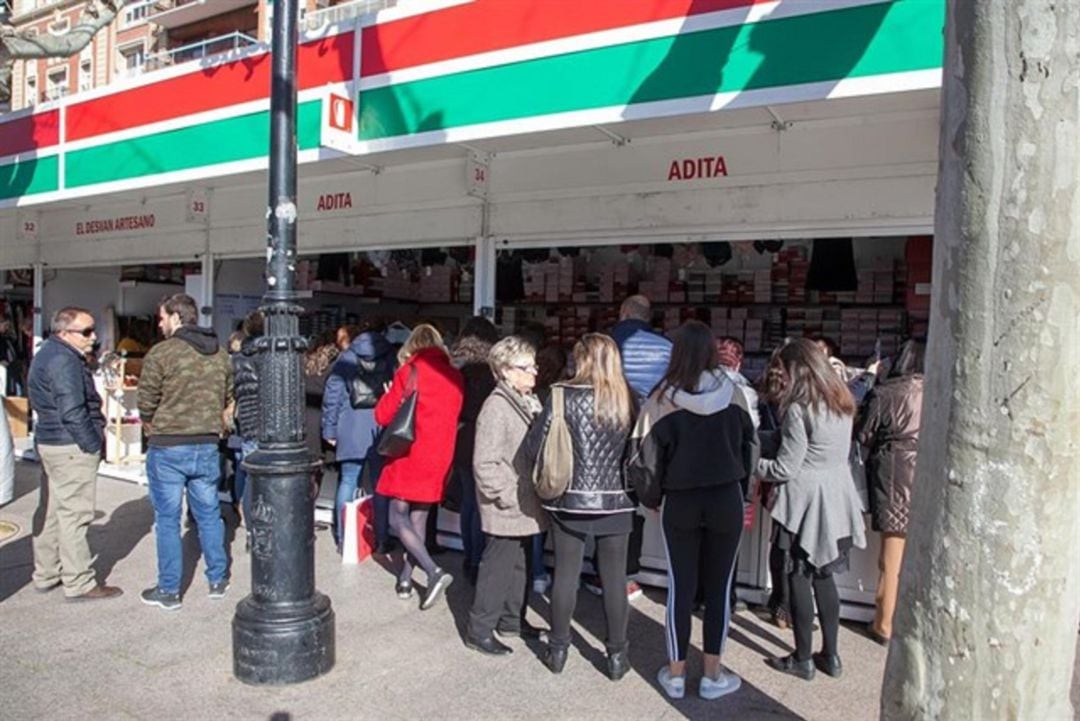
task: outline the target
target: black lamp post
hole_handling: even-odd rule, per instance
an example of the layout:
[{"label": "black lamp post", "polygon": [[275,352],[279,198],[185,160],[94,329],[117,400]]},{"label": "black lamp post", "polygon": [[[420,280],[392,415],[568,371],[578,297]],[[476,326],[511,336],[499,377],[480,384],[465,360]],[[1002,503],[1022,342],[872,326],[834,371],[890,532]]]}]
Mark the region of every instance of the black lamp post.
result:
[{"label": "black lamp post", "polygon": [[269,182],[267,290],[262,309],[266,319],[266,335],[259,340],[260,418],[258,449],[243,462],[251,477],[251,510],[248,521],[252,536],[251,554],[252,572],[251,594],[238,603],[233,621],[233,664],[235,677],[248,684],[277,685],[300,682],[327,673],[335,662],[334,615],[329,598],[314,589],[314,501],[317,490],[313,475],[318,463],[306,448],[303,423],[304,397],[301,356],[306,344],[299,334],[299,308],[294,287],[296,256],[296,185],[297,145],[295,128],[297,97],[296,82],[297,0],[274,0],[272,36],[271,127]]}]

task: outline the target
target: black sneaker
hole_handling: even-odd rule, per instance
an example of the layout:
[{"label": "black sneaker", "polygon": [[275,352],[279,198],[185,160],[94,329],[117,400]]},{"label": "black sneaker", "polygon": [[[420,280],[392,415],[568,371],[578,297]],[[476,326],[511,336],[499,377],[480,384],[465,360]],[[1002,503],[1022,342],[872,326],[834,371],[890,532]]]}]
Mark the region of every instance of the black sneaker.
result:
[{"label": "black sneaker", "polygon": [[434,605],[445,590],[453,582],[453,576],[438,568],[430,578],[420,606],[421,610],[427,610]]},{"label": "black sneaker", "polygon": [[162,591],[156,586],[142,591],[141,596],[142,602],[148,605],[157,606],[165,610],[172,611],[180,610],[182,604],[178,593],[167,593]]},{"label": "black sneaker", "polygon": [[406,581],[402,582],[400,581],[396,583],[395,589],[398,599],[407,600],[413,596],[413,585],[411,581]]},{"label": "black sneaker", "polygon": [[220,599],[224,598],[230,585],[228,579],[225,579],[219,582],[209,584],[209,588],[208,597],[211,599]]}]

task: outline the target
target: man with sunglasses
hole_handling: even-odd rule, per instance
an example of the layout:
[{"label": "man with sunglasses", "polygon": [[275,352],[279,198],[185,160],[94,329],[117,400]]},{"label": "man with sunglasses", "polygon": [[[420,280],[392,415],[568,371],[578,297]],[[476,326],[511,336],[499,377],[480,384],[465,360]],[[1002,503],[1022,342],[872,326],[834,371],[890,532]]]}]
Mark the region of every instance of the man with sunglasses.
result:
[{"label": "man with sunglasses", "polygon": [[166,339],[153,347],[145,357],[139,383],[138,406],[148,437],[147,469],[149,493],[154,511],[158,574],[157,584],[141,592],[141,601],[172,612],[181,608],[182,549],[180,525],[182,501],[185,494],[196,523],[211,599],[223,599],[229,586],[224,529],[218,497],[221,463],[219,441],[224,431],[224,410],[234,399],[234,381],[230,357],[220,345],[213,329],[198,327],[198,305],[188,294],[175,294],[164,299],[158,309],[159,328]]},{"label": "man with sunglasses", "polygon": [[94,320],[89,311],[76,307],[65,307],[54,314],[51,323],[52,334],[43,344],[31,363],[28,386],[31,405],[36,412],[35,443],[43,468],[40,501],[34,520],[33,539],[34,570],[32,580],[36,591],[47,592],[63,584],[66,599],[83,601],[115,598],[123,593],[119,588],[98,584],[91,563],[92,557],[87,540],[87,530],[94,517],[95,486],[104,438],[104,419],[101,409],[101,399],[95,388],[87,362],[96,341]]}]

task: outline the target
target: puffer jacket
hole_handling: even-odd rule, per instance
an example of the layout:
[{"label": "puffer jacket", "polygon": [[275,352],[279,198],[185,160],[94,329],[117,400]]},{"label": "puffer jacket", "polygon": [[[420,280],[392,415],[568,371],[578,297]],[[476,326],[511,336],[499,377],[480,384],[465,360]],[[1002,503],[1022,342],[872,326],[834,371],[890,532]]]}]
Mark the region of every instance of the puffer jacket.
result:
[{"label": "puffer jacket", "polygon": [[254,346],[254,339],[246,338],[242,343],[240,350],[231,357],[234,379],[234,391],[236,403],[236,432],[244,441],[256,440],[260,416],[258,403],[259,391],[259,378],[258,363],[259,357]]},{"label": "puffer jacket", "polygon": [[46,340],[34,357],[31,365],[28,385],[30,402],[37,415],[34,434],[36,444],[51,446],[76,444],[85,453],[99,453],[103,445],[105,421],[101,410],[102,406],[101,398],[96,389],[84,356],[71,346],[54,336]]},{"label": "puffer jacket", "polygon": [[855,435],[858,441],[870,451],[867,463],[867,478],[870,488],[870,508],[874,530],[881,532],[907,534],[915,476],[923,394],[923,375],[911,375],[891,379],[877,385],[870,394],[855,427]]},{"label": "puffer jacket", "polygon": [[[573,448],[573,474],[565,494],[553,500],[544,502],[544,508],[551,511],[597,514],[633,511],[636,504],[628,494],[623,468],[623,461],[631,428],[619,429],[598,425],[594,419],[594,395],[592,387],[557,384],[564,388],[564,412]],[[548,397],[540,417],[533,424],[522,445],[525,458],[537,459],[551,423],[552,411],[552,396]]]},{"label": "puffer jacket", "polygon": [[212,329],[193,326],[182,326],[168,339],[154,346],[145,357],[138,390],[138,404],[140,415],[149,426],[151,446],[170,446],[209,443],[216,443],[224,429],[223,411],[234,398],[232,365],[226,351],[219,346],[216,334]]},{"label": "puffer jacket", "polygon": [[644,321],[628,319],[619,322],[612,328],[611,335],[619,349],[625,378],[635,395],[640,405],[645,400],[658,384],[667,370],[670,359],[672,344],[666,337],[657,333]]}]

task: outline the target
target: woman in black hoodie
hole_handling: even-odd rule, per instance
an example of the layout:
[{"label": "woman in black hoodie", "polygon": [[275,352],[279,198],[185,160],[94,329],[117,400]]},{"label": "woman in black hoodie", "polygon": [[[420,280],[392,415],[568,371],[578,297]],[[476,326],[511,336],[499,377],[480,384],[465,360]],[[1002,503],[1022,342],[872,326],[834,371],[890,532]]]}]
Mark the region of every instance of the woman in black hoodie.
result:
[{"label": "woman in black hoodie", "polygon": [[739,689],[740,678],[721,669],[720,658],[730,617],[729,596],[743,524],[743,496],[741,482],[747,480],[756,464],[758,441],[743,392],[718,368],[715,344],[709,327],[691,320],[677,330],[667,372],[644,406],[631,436],[627,473],[641,504],[656,511],[664,501],[661,519],[669,567],[669,583],[666,630],[669,663],[658,670],[657,679],[669,697],[680,698],[685,694],[685,670],[691,627],[691,616],[700,568],[706,569],[703,584],[705,599],[704,634],[705,671],[698,693],[702,698],[715,699]]}]

